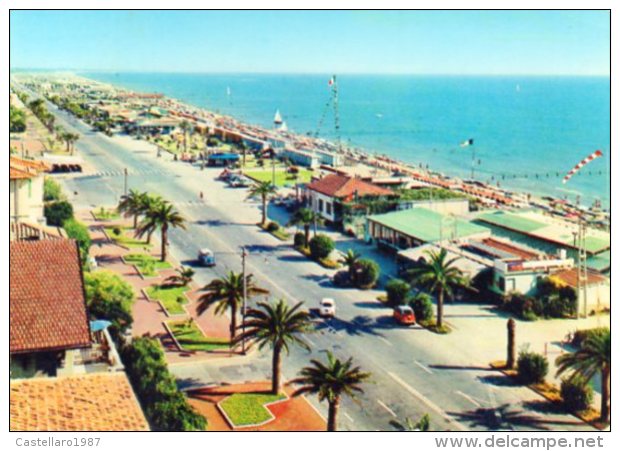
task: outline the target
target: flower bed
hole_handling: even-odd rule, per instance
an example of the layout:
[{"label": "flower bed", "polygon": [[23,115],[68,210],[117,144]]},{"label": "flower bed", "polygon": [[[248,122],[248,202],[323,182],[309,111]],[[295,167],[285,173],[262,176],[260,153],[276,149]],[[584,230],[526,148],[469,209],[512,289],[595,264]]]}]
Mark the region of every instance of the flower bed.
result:
[{"label": "flower bed", "polygon": [[[185,294],[189,289],[188,287],[176,286],[151,286],[145,290],[148,297],[152,299],[160,302],[167,312],[168,314],[173,315],[186,314],[187,312],[183,306],[189,302]],[[180,298],[183,302],[178,302]]]},{"label": "flower bed", "polygon": [[218,407],[232,427],[244,427],[261,425],[273,420],[274,418],[273,414],[267,409],[267,405],[287,399],[287,395],[281,394],[276,395],[265,393],[235,393],[218,403]]},{"label": "flower bed", "polygon": [[123,257],[124,262],[127,264],[133,265],[138,268],[142,276],[147,277],[153,277],[157,276],[159,270],[172,268],[171,264],[167,262],[163,262],[153,256],[146,254],[128,254]]},{"label": "flower bed", "polygon": [[104,231],[108,238],[112,240],[117,244],[130,249],[142,249],[149,250],[152,246],[152,244],[147,244],[146,240],[135,238],[133,235],[132,229],[128,227],[110,226],[104,227]]},{"label": "flower bed", "polygon": [[207,337],[194,321],[188,320],[184,321],[170,321],[165,323],[169,331],[181,349],[185,351],[209,351],[229,349],[229,340],[223,338]]}]

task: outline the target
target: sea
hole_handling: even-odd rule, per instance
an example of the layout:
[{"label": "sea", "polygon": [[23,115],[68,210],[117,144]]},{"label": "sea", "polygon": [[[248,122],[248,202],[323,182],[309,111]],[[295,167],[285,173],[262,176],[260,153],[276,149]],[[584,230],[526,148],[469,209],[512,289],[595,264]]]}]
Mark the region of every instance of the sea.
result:
[{"label": "sea", "polygon": [[[357,147],[371,154],[384,154],[402,161],[460,178],[472,178],[520,191],[563,198],[586,205],[599,201],[605,209],[610,205],[610,83],[609,77],[517,76],[341,75],[336,77],[338,106],[336,118],[333,91],[329,85],[330,75],[250,74],[111,73],[79,73],[85,77],[136,91],[161,93],[192,105],[232,116],[242,121],[271,128],[276,110],[279,110],[290,131],[335,140],[339,136],[344,144]],[[562,183],[563,175],[585,157],[596,150],[601,150],[604,156],[589,164],[567,183]],[[473,145],[462,146],[468,140],[473,140]]]}]

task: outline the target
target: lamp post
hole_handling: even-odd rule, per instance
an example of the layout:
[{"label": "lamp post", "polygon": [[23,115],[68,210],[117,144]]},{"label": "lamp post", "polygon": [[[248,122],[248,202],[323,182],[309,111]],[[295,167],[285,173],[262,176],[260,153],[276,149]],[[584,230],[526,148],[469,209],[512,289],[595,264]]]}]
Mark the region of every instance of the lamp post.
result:
[{"label": "lamp post", "polygon": [[246,260],[247,254],[245,246],[242,246],[242,267],[243,289],[242,317],[242,352],[245,356],[246,352],[246,346],[245,329],[247,306],[247,288],[246,265]]},{"label": "lamp post", "polygon": [[124,196],[127,196],[128,190],[128,169],[126,168],[124,168]]}]

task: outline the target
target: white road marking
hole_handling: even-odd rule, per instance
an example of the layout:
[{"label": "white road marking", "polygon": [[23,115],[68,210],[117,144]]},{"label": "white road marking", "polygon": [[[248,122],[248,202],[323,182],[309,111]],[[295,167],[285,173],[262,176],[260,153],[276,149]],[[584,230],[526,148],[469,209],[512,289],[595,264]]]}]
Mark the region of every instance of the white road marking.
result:
[{"label": "white road marking", "polygon": [[352,423],[354,423],[355,422],[351,416],[348,413],[344,412],[343,411],[344,416]]},{"label": "white road marking", "polygon": [[459,422],[449,417],[447,413],[434,403],[416,390],[404,381],[397,375],[391,372],[387,372],[388,375],[415,397],[422,401],[424,403],[430,408],[440,415],[447,421],[453,424],[457,428],[462,431],[467,431],[468,429],[463,425]]},{"label": "white road marking", "polygon": [[391,415],[396,418],[397,418],[397,414],[384,403],[380,400],[377,400],[377,403],[383,408]]},{"label": "white road marking", "polygon": [[388,340],[384,337],[380,336],[378,336],[378,339],[382,341],[388,345],[391,346],[393,346],[393,344]]},{"label": "white road marking", "polygon": [[431,370],[426,366],[420,363],[419,361],[415,360],[414,361],[415,364],[426,372],[430,374],[433,374],[433,371]]},{"label": "white road marking", "polygon": [[466,394],[461,391],[455,391],[455,393],[461,396],[469,401],[477,407],[480,408],[483,406],[475,400],[475,399],[470,396]]}]

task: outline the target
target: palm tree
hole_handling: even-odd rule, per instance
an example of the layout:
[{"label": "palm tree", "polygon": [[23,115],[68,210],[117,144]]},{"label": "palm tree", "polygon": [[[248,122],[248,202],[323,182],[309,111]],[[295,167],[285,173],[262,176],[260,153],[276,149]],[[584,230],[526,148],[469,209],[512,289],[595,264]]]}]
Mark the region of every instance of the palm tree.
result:
[{"label": "palm tree", "polygon": [[305,247],[309,247],[309,240],[310,228],[313,224],[315,227],[315,237],[316,235],[316,225],[322,222],[322,218],[314,211],[309,208],[299,208],[292,216],[289,225],[295,225],[304,227],[305,243]]},{"label": "palm tree", "polygon": [[395,420],[390,421],[390,424],[394,427],[399,431],[406,432],[426,432],[430,430],[430,418],[428,414],[424,414],[416,423],[407,416],[403,422]]},{"label": "palm tree", "polygon": [[341,258],[340,263],[341,263],[348,267],[349,279],[351,283],[355,283],[355,272],[358,263],[362,255],[356,251],[352,249],[348,249],[346,254]]},{"label": "palm tree", "polygon": [[143,207],[147,193],[141,192],[131,188],[127,194],[122,196],[117,209],[121,213],[126,217],[133,216],[134,220],[133,228],[136,229],[137,227],[139,215],[143,213]]},{"label": "palm tree", "polygon": [[300,372],[300,376],[289,383],[302,386],[293,393],[293,397],[308,393],[317,394],[320,401],[327,400],[329,406],[328,411],[328,420],[327,431],[337,431],[337,415],[342,396],[347,395],[353,398],[356,393],[363,393],[360,384],[370,379],[370,373],[363,372],[359,366],[353,367],[352,358],[344,362],[334,356],[331,352],[327,351],[327,364],[314,359],[311,362],[311,366],[304,367]]},{"label": "palm tree", "polygon": [[257,182],[251,187],[249,191],[248,198],[255,198],[260,197],[262,204],[262,217],[261,224],[265,226],[267,219],[267,202],[270,197],[277,192],[277,188],[269,181],[263,181],[261,182]]},{"label": "palm tree", "polygon": [[179,125],[179,126],[183,132],[183,136],[184,138],[183,142],[184,146],[184,152],[187,153],[187,149],[188,133],[192,128],[192,126],[189,121],[185,120],[183,120]]},{"label": "palm tree", "polygon": [[246,330],[234,339],[236,343],[247,339],[255,342],[260,350],[268,345],[273,349],[272,366],[272,394],[278,394],[280,390],[281,370],[281,356],[282,350],[289,354],[289,346],[294,343],[310,351],[310,346],[299,336],[313,329],[309,313],[300,309],[303,304],[301,302],[290,308],[285,300],[281,299],[276,303],[258,302],[256,308],[248,310],[246,318],[241,328]]},{"label": "palm tree", "polygon": [[569,370],[573,371],[571,378],[582,376],[586,381],[590,381],[600,370],[602,379],[601,398],[601,421],[605,422],[609,422],[610,416],[610,385],[611,363],[611,341],[610,330],[606,329],[602,335],[594,335],[586,339],[580,349],[574,353],[564,354],[560,356],[556,359],[556,365],[558,366],[557,375],[558,376]]},{"label": "palm tree", "polygon": [[182,266],[175,270],[177,274],[168,277],[165,282],[168,284],[180,286],[185,287],[191,283],[195,274],[195,270],[191,268]]},{"label": "palm tree", "polygon": [[238,148],[241,150],[242,154],[242,167],[245,168],[246,164],[247,149],[248,149],[246,144],[242,141],[240,141],[238,145]]},{"label": "palm tree", "polygon": [[155,204],[153,208],[147,211],[143,220],[136,230],[136,236],[140,237],[146,234],[151,233],[158,229],[161,230],[161,262],[166,261],[167,241],[169,227],[185,229],[185,218],[175,209],[173,205],[166,201],[162,201]]},{"label": "palm tree", "polygon": [[440,330],[443,325],[443,312],[444,296],[453,296],[453,290],[456,285],[465,285],[465,280],[461,271],[454,264],[458,259],[458,257],[446,261],[447,252],[443,247],[439,252],[435,251],[427,251],[426,253],[429,258],[429,262],[424,262],[421,266],[411,269],[406,273],[411,282],[421,285],[426,288],[433,294],[437,296],[437,326]]},{"label": "palm tree", "polygon": [[[145,216],[148,212],[153,210],[160,204],[164,202],[163,197],[156,195],[151,195],[145,192],[144,195],[141,199],[141,204],[138,208],[139,215]],[[150,245],[152,235],[157,229],[151,229],[147,231],[147,238],[146,243]]]},{"label": "palm tree", "polygon": [[[222,315],[229,307],[231,316],[230,331],[231,346],[232,345],[237,327],[237,313],[243,301],[244,286],[243,274],[230,271],[226,276],[220,279],[214,279],[201,290],[207,292],[198,299],[197,313],[200,315],[205,312],[208,308],[214,305],[216,305],[215,314]],[[267,294],[268,290],[262,289],[256,285],[251,274],[245,278],[247,296],[254,296],[258,294]]]}]

